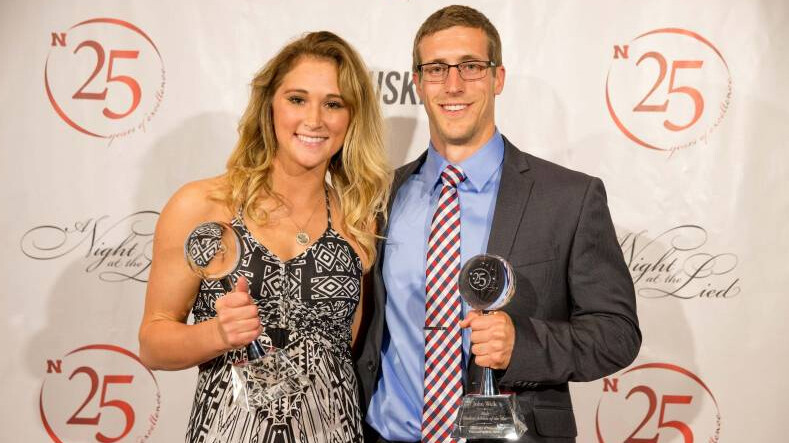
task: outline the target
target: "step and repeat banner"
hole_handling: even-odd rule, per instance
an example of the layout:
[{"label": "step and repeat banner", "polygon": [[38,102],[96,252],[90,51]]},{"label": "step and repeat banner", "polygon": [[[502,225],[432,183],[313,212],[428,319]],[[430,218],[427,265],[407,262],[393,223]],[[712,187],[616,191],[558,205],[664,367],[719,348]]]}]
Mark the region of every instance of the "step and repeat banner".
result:
[{"label": "step and repeat banner", "polygon": [[[139,361],[137,335],[151,259],[152,236],[160,209],[179,185],[220,173],[236,139],[235,125],[247,103],[251,77],[283,44],[307,31],[330,30],[349,40],[366,59],[386,119],[388,156],[396,167],[416,157],[428,144],[428,124],[411,78],[411,44],[419,24],[446,1],[367,0],[343,1],[71,1],[13,0],[0,3],[0,80],[1,266],[0,377],[2,388],[0,440],[7,442],[182,442],[195,385],[196,369],[174,372],[150,371]],[[787,407],[789,269],[785,261],[789,247],[789,145],[789,8],[784,1],[511,1],[468,1],[490,17],[502,35],[506,83],[497,103],[497,127],[522,150],[604,179],[621,247],[635,283],[644,342],[639,356],[631,366],[602,380],[572,385],[580,442],[614,443],[631,442],[785,442],[782,425]]]}]

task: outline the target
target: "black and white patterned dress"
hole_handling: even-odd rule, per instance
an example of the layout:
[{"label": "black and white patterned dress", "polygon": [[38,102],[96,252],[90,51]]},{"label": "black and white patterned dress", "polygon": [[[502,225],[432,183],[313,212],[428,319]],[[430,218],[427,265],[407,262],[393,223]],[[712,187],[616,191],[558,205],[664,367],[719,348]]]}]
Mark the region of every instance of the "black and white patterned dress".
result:
[{"label": "black and white patterned dress", "polygon": [[[242,274],[250,283],[250,292],[257,305],[262,324],[270,331],[280,324],[280,303],[285,302],[287,315],[282,317],[289,331],[288,352],[302,370],[310,376],[312,383],[301,391],[278,399],[259,409],[249,412],[232,404],[231,363],[244,358],[244,350],[234,350],[200,365],[197,386],[186,437],[187,442],[291,443],[350,442],[363,441],[356,380],[350,349],[352,320],[360,295],[362,268],[361,260],[345,239],[332,228],[330,213],[326,230],[306,251],[290,260],[283,262],[252,236],[239,213],[231,223],[242,237],[243,253],[241,265],[233,275],[234,282]],[[214,303],[224,292],[219,283],[203,280],[193,308],[196,323],[215,317]],[[265,346],[271,344],[265,330],[259,341]]]}]

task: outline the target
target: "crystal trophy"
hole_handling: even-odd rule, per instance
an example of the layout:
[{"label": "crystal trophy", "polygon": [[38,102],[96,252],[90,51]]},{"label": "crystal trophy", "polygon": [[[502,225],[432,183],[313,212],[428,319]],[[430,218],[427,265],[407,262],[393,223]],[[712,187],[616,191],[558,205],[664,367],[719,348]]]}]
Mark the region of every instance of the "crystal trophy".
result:
[{"label": "crystal trophy", "polygon": [[[311,383],[309,377],[289,358],[282,342],[283,336],[278,327],[266,332],[274,346],[264,350],[257,338],[245,347],[246,359],[233,363],[232,367],[233,399],[236,404],[248,410],[258,408],[283,396],[299,391]],[[223,222],[206,222],[199,225],[189,234],[185,243],[185,257],[191,269],[205,281],[219,281],[225,291],[230,292],[234,289],[231,275],[239,266],[241,259],[242,242],[239,233],[230,225]]]},{"label": "crystal trophy", "polygon": [[[479,393],[468,394],[463,397],[451,434],[453,438],[478,439],[498,439],[517,440],[527,428],[515,394],[501,394],[495,381],[492,369],[485,366],[482,371]],[[515,293],[515,281],[513,269],[507,261],[497,255],[481,254],[469,259],[459,273],[459,290],[464,300],[473,308],[488,314],[505,306]]]}]

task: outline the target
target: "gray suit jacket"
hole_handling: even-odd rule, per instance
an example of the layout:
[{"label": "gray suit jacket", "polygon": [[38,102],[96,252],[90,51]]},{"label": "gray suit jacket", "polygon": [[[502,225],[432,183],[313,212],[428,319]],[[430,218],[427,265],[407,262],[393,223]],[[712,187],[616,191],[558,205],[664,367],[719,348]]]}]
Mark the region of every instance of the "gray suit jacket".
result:
[{"label": "gray suit jacket", "polygon": [[[641,341],[632,280],[623,258],[607,205],[604,187],[600,180],[559,166],[520,151],[505,138],[505,150],[502,173],[488,245],[488,253],[502,256],[512,264],[516,274],[516,295],[504,309],[512,318],[516,331],[515,346],[509,367],[496,373],[502,390],[516,392],[525,416],[528,430],[520,442],[572,442],[577,433],[567,381],[590,381],[608,375],[629,365],[637,355]],[[378,376],[381,344],[385,325],[384,310],[386,294],[381,272],[384,249],[382,241],[378,248],[378,261],[372,271],[373,301],[370,324],[357,366],[363,409],[368,406]],[[424,163],[424,153],[419,159],[400,168],[396,172],[392,195]],[[466,392],[475,392],[480,369],[471,361]]]}]

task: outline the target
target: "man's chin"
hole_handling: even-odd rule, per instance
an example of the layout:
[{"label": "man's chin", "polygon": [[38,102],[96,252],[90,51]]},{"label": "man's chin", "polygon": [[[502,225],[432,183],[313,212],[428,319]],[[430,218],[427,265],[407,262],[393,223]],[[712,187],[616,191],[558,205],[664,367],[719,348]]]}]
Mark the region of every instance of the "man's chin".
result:
[{"label": "man's chin", "polygon": [[473,137],[473,133],[469,131],[464,133],[443,133],[441,134],[444,144],[452,146],[463,146],[467,145],[472,141]]}]

